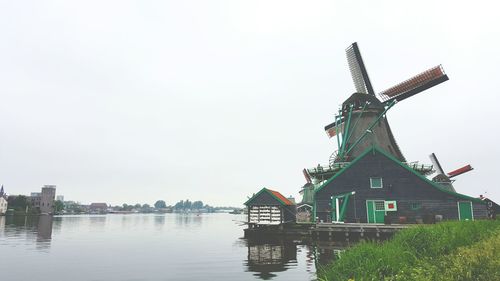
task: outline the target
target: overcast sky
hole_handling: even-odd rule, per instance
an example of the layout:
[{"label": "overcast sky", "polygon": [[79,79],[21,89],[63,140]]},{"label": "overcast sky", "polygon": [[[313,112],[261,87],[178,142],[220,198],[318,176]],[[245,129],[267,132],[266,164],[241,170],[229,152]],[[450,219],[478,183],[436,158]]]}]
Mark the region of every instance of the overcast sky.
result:
[{"label": "overcast sky", "polygon": [[500,26],[496,2],[466,1],[355,1],[185,1],[121,1],[0,1],[0,182],[9,194],[26,194],[46,184],[54,184],[65,199],[83,202],[132,203],[153,203],[160,198],[171,204],[182,199],[201,200],[212,205],[241,205],[248,196],[264,187],[274,188],[286,195],[298,196],[299,188],[305,183],[301,169],[327,163],[329,156],[336,148],[336,142],[327,138],[322,126],[331,123],[338,106],[354,91],[345,56],[345,49],[354,41],[358,42],[374,88],[379,92],[435,65],[442,64],[450,80],[398,104],[387,114],[395,137],[407,160],[429,163],[428,154],[435,152],[445,170],[450,171],[469,163],[476,169],[457,178],[455,186],[458,192],[473,196],[483,194],[500,202],[498,179],[500,156],[498,117],[499,104]]}]

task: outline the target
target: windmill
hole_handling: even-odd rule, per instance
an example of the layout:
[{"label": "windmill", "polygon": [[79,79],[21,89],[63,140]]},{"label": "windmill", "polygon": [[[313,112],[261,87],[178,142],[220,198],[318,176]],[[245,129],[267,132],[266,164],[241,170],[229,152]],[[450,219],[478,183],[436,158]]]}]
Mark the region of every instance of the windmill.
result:
[{"label": "windmill", "polygon": [[454,180],[452,180],[452,178],[470,171],[473,170],[473,169],[470,164],[457,169],[447,173],[445,173],[442,167],[435,154],[433,152],[429,157],[434,166],[437,173],[437,175],[432,178],[432,181],[436,182],[440,184],[446,189],[451,191],[456,192],[456,191],[452,184],[453,184]]},{"label": "windmill", "polygon": [[433,67],[376,95],[363,62],[357,43],[353,43],[346,51],[349,67],[356,91],[344,103],[336,116],[334,122],[326,126],[325,130],[330,138],[337,136],[338,150],[331,157],[330,164],[337,162],[347,162],[353,160],[369,147],[373,145],[377,145],[393,155],[400,161],[405,162],[405,159],[393,135],[386,117],[386,112],[397,103],[448,80],[448,77],[440,65]]},{"label": "windmill", "polygon": [[[325,168],[319,167],[307,170],[307,174],[316,181],[321,181],[329,178],[349,162],[356,158],[368,148],[375,145],[385,150],[402,162],[406,161],[394,137],[386,117],[386,112],[396,104],[443,82],[447,81],[448,77],[440,64],[383,91],[376,94],[371,83],[356,41],[346,49],[347,59],[356,92],[346,99],[336,115],[333,123],[324,127],[328,136],[337,138],[338,149],[330,156],[329,167]],[[422,166],[419,172],[425,176],[433,172],[431,166]]]}]

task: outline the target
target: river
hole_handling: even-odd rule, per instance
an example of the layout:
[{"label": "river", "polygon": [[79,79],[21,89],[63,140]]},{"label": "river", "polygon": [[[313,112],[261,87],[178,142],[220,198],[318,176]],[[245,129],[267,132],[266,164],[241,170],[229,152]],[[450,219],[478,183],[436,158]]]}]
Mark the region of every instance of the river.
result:
[{"label": "river", "polygon": [[338,248],[330,245],[313,245],[297,241],[290,241],[278,239],[266,239],[259,241],[243,239],[243,222],[245,215],[217,214],[150,214],[59,216],[22,217],[0,216],[0,280],[5,281],[29,280],[50,281],[59,280],[84,281],[99,281],[126,280],[131,281],[164,280],[314,280],[317,265],[330,262]]}]

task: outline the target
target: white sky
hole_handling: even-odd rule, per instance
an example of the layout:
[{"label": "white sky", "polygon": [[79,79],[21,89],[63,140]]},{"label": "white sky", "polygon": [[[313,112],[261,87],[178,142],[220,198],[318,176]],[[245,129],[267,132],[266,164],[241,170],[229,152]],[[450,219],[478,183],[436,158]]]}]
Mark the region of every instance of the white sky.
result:
[{"label": "white sky", "polygon": [[500,26],[496,1],[391,1],[121,1],[0,1],[0,182],[9,194],[27,194],[45,184],[55,184],[66,199],[84,202],[151,203],[160,198],[171,204],[182,199],[201,200],[212,205],[240,205],[254,192],[265,186],[296,197],[304,181],[301,170],[327,161],[337,144],[326,137],[322,127],[331,122],[338,107],[354,90],[345,58],[345,48],[354,41],[358,42],[375,90],[381,91],[432,66],[442,64],[451,80],[400,103],[387,114],[395,136],[407,160],[429,163],[428,154],[435,152],[447,172],[469,163],[476,169],[457,178],[455,186],[458,192],[473,196],[485,194],[498,202],[500,198],[498,179],[500,152],[497,129],[499,102]]}]

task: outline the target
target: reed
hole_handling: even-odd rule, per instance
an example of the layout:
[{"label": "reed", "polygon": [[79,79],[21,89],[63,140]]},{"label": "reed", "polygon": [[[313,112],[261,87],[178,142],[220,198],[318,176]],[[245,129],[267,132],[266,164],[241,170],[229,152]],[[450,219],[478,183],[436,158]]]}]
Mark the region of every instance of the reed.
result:
[{"label": "reed", "polygon": [[[434,225],[418,226],[403,230],[396,234],[391,240],[379,243],[375,242],[363,242],[347,250],[341,257],[330,265],[319,270],[318,279],[323,281],[346,280],[449,280],[437,278],[444,272],[444,268],[453,268],[463,265],[463,271],[458,270],[452,271],[458,274],[462,272],[474,272],[480,270],[481,263],[466,264],[463,255],[475,255],[477,261],[481,259],[478,253],[485,248],[488,243],[500,243],[498,239],[493,238],[500,236],[500,221],[484,221],[446,222]],[[493,254],[492,264],[500,260],[500,250]],[[466,280],[488,280],[486,279],[462,279]],[[472,268],[476,266],[480,268]]]}]

